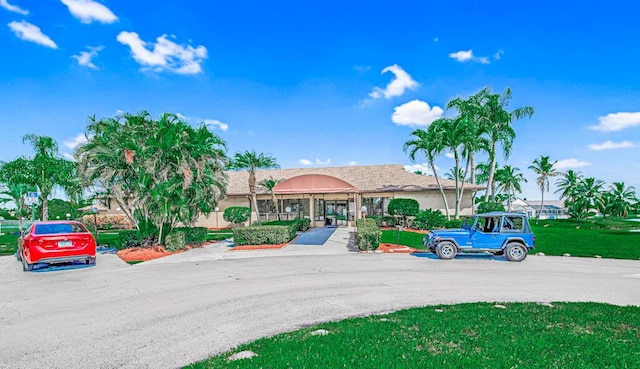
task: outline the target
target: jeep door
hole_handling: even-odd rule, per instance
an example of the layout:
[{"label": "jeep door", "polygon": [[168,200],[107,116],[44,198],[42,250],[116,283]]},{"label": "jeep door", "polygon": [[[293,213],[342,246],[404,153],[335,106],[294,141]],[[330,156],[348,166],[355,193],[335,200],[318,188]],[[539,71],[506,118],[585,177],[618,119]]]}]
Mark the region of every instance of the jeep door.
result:
[{"label": "jeep door", "polygon": [[476,224],[475,231],[471,234],[473,249],[498,249],[502,246],[499,240],[500,231],[499,233],[501,217],[498,216],[479,218]]}]

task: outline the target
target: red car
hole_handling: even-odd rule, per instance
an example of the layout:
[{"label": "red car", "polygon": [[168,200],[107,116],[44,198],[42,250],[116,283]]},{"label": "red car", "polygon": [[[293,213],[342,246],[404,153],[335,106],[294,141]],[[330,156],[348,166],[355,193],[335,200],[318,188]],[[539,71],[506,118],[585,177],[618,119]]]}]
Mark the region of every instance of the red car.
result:
[{"label": "red car", "polygon": [[96,243],[93,236],[82,223],[74,221],[45,221],[33,223],[18,239],[17,259],[22,262],[24,272],[33,270],[35,263],[59,263],[77,261],[83,261],[87,264],[96,264]]}]

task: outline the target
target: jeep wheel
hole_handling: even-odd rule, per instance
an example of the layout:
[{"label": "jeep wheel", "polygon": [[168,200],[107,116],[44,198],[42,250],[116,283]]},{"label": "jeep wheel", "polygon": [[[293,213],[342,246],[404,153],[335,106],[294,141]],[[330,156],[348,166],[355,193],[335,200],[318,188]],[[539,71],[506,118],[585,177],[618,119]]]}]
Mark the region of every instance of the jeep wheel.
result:
[{"label": "jeep wheel", "polygon": [[506,245],[504,254],[507,260],[512,261],[519,262],[525,259],[528,251],[526,246],[521,243],[516,242],[512,242]]},{"label": "jeep wheel", "polygon": [[452,259],[456,256],[457,250],[456,246],[451,242],[447,241],[444,241],[439,243],[436,248],[436,252],[437,256],[441,259],[448,260]]}]

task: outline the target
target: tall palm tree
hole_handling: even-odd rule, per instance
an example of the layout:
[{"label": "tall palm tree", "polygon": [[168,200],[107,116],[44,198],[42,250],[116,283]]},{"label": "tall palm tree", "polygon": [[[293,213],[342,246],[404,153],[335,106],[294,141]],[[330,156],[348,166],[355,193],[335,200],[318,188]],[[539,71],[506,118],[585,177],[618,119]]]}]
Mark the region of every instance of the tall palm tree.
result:
[{"label": "tall palm tree", "polygon": [[551,162],[548,156],[542,156],[534,160],[532,165],[529,166],[529,169],[533,170],[538,176],[536,182],[540,188],[541,192],[541,202],[540,206],[539,211],[536,218],[536,224],[539,220],[540,214],[542,211],[544,203],[544,193],[549,191],[549,187],[550,177],[556,177],[562,174],[553,167],[558,161]]},{"label": "tall palm tree", "polygon": [[588,177],[580,181],[577,191],[577,201],[586,204],[587,210],[604,209],[605,198],[603,194],[605,191],[603,190],[605,183],[604,181],[592,177]]},{"label": "tall palm tree", "polygon": [[275,194],[274,189],[277,184],[283,181],[282,179],[275,179],[271,176],[268,178],[264,179],[257,184],[265,189],[271,196],[272,203],[275,209],[278,219],[280,219],[280,213],[277,200]]},{"label": "tall palm tree", "polygon": [[4,195],[4,198],[0,198],[0,203],[13,202],[15,205],[19,223],[19,230],[23,230],[23,218],[28,207],[26,203],[26,197],[29,192],[34,192],[38,189],[33,185],[29,183],[29,179],[27,175],[30,171],[30,161],[24,158],[18,158],[10,162],[0,162],[0,195]]},{"label": "tall palm tree", "polygon": [[448,203],[444,189],[437,173],[437,169],[435,165],[435,158],[443,152],[445,148],[442,142],[438,136],[439,131],[432,129],[433,123],[428,130],[418,129],[414,130],[411,134],[414,138],[406,142],[403,147],[403,151],[408,153],[409,158],[413,162],[415,162],[417,153],[422,153],[427,158],[442,197],[443,202],[447,219],[449,220],[450,216]]},{"label": "tall palm tree", "polygon": [[54,139],[50,137],[32,134],[28,134],[23,137],[23,143],[30,143],[35,153],[34,157],[30,160],[32,170],[30,183],[37,186],[40,192],[40,198],[42,203],[41,212],[41,220],[48,220],[48,200],[53,191],[54,187],[58,186],[65,187],[76,177],[76,163],[59,157],[58,150],[58,145]]},{"label": "tall palm tree", "polygon": [[511,211],[512,199],[515,199],[515,192],[522,193],[521,184],[522,183],[527,181],[523,174],[521,173],[519,168],[508,166],[510,165],[506,165],[496,171],[495,180],[498,191],[506,193],[508,195],[507,199],[508,203],[508,211]]},{"label": "tall palm tree", "polygon": [[229,169],[236,170],[247,170],[249,174],[248,184],[252,199],[252,203],[257,215],[257,221],[259,225],[261,224],[257,202],[257,198],[256,194],[257,186],[255,173],[257,169],[262,169],[279,168],[275,158],[269,154],[261,153],[257,154],[254,150],[248,151],[240,153],[236,153],[229,163]]},{"label": "tall palm tree", "polygon": [[516,134],[512,126],[512,122],[526,117],[530,118],[534,112],[533,107],[527,106],[510,111],[506,110],[512,97],[511,89],[507,88],[501,95],[491,93],[490,88],[486,88],[477,93],[477,98],[481,103],[482,108],[478,114],[480,115],[479,121],[483,131],[489,139],[491,144],[489,151],[490,167],[486,193],[485,194],[485,201],[489,200],[490,192],[494,187],[494,178],[496,167],[497,149],[499,143],[502,147],[505,159],[509,156]]}]

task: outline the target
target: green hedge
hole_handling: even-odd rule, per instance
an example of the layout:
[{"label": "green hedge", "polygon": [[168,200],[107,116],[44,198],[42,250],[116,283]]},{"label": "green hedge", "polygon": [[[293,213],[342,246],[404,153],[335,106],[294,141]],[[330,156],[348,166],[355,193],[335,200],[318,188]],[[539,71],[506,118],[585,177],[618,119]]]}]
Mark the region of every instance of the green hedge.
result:
[{"label": "green hedge", "polygon": [[184,234],[186,244],[195,245],[200,245],[206,242],[208,233],[206,227],[177,227],[171,232],[183,232]]},{"label": "green hedge", "polygon": [[139,231],[135,230],[130,230],[126,231],[119,231],[119,243],[121,249],[129,248],[138,246],[142,243],[143,239],[142,235]]},{"label": "green hedge", "polygon": [[[311,223],[310,219],[306,218],[302,218],[304,219],[282,220],[278,220],[266,221],[262,222],[262,225],[283,225],[288,226],[292,224],[296,225],[298,231],[303,231],[303,232],[309,229]],[[254,221],[254,225],[258,224]]]},{"label": "green hedge", "polygon": [[187,242],[186,241],[186,236],[185,232],[181,231],[174,231],[168,235],[165,240],[165,250],[172,252],[186,249]]},{"label": "green hedge", "polygon": [[246,207],[237,206],[235,207],[230,207],[225,209],[223,213],[223,219],[228,222],[235,224],[242,224],[246,222],[249,218],[251,214],[250,208]]},{"label": "green hedge", "polygon": [[292,223],[288,225],[269,225],[246,227],[238,227],[233,229],[234,244],[238,246],[245,245],[278,244],[286,243],[292,240],[296,236],[296,232],[298,228],[298,223]]},{"label": "green hedge", "polygon": [[424,230],[431,230],[440,228],[446,224],[447,220],[440,210],[426,209],[420,211],[415,217],[412,222],[412,227],[417,229]]},{"label": "green hedge", "polygon": [[356,220],[357,230],[356,244],[360,250],[376,250],[379,246],[382,233],[375,222],[371,222],[371,221],[364,223],[363,219]]}]

